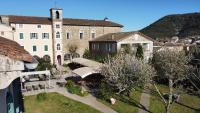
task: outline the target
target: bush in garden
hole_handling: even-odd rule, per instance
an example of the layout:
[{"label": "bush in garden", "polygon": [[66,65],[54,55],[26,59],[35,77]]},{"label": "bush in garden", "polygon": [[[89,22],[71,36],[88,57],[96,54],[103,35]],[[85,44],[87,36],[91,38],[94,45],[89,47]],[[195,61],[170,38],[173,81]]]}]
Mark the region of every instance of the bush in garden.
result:
[{"label": "bush in garden", "polygon": [[39,101],[43,101],[47,99],[47,93],[39,93],[36,97],[37,100]]}]

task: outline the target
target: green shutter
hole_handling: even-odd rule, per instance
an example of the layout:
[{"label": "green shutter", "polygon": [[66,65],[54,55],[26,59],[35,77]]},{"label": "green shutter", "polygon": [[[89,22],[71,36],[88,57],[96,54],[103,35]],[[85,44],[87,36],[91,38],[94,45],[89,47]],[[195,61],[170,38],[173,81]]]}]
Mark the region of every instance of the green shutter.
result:
[{"label": "green shutter", "polygon": [[33,52],[37,51],[37,50],[36,46],[33,46]]},{"label": "green shutter", "polygon": [[24,33],[20,33],[20,39],[24,39],[23,34]]},{"label": "green shutter", "polygon": [[45,45],[45,51],[48,51],[48,47],[49,46]]}]

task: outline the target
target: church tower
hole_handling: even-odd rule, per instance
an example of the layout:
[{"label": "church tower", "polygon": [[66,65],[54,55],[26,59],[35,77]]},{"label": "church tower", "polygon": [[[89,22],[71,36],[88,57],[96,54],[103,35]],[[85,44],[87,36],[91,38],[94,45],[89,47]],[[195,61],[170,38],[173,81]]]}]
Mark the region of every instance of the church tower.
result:
[{"label": "church tower", "polygon": [[52,38],[53,42],[52,41],[53,49],[53,59],[54,59],[53,63],[57,65],[62,65],[63,61],[62,48],[63,50],[62,39],[63,38],[62,35],[63,20],[62,13],[62,9],[56,8],[51,8],[50,11],[51,18],[52,24],[52,34],[53,40]]}]

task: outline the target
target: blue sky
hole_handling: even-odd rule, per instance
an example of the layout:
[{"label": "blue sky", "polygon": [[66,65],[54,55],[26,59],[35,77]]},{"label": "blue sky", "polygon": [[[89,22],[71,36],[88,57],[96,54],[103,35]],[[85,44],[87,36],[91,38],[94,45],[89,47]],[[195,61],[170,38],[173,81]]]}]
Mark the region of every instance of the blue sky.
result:
[{"label": "blue sky", "polygon": [[[133,31],[141,29],[162,17],[169,14],[175,14],[195,12],[200,12],[200,0],[57,0],[57,7],[63,8],[63,13],[64,17],[69,18],[75,18],[98,19],[102,19],[107,16],[111,21],[117,22],[124,25],[124,31]],[[12,14],[10,15],[44,16],[49,16],[49,9],[54,6],[55,0],[1,0],[0,7],[0,15],[5,15]]]}]

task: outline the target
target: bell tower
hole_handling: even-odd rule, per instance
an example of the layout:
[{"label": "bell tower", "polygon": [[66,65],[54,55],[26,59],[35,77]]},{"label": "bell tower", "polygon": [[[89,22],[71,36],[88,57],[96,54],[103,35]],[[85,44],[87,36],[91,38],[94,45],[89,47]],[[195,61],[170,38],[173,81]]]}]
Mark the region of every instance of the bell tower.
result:
[{"label": "bell tower", "polygon": [[62,28],[63,24],[62,9],[58,8],[51,8],[50,11],[50,15],[52,23],[52,34],[53,40],[52,38],[53,42],[52,41],[53,49],[53,57],[54,61],[53,63],[57,65],[62,65],[63,63],[63,58],[62,51],[63,47],[62,44],[63,46],[62,41]]}]

